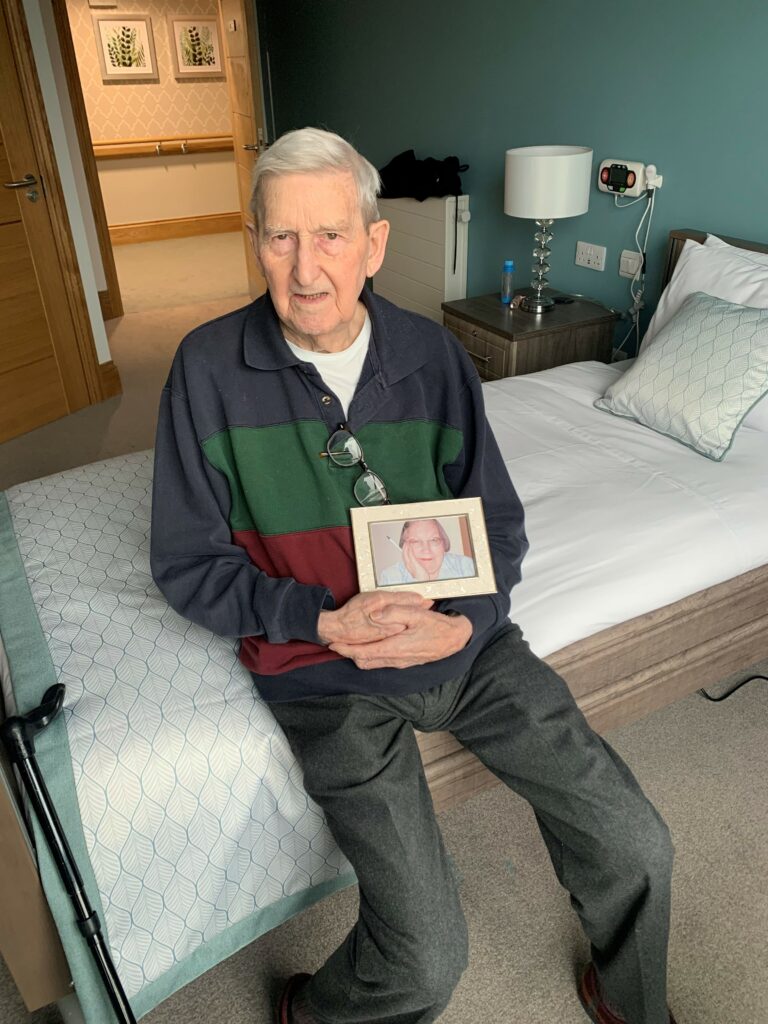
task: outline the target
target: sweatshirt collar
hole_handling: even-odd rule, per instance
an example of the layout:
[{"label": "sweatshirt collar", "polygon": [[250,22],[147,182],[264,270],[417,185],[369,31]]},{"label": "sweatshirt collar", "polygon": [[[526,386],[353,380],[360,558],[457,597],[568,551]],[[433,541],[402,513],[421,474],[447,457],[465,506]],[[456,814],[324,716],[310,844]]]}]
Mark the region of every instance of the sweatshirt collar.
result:
[{"label": "sweatshirt collar", "polygon": [[[366,286],[360,296],[371,318],[372,332],[370,349],[375,372],[385,387],[393,384],[411,374],[427,361],[426,347],[414,321],[395,306],[375,295]],[[245,364],[255,369],[272,371],[298,365],[300,361],[290,349],[286,342],[270,296],[266,294],[251,304],[244,325],[243,351]]]}]

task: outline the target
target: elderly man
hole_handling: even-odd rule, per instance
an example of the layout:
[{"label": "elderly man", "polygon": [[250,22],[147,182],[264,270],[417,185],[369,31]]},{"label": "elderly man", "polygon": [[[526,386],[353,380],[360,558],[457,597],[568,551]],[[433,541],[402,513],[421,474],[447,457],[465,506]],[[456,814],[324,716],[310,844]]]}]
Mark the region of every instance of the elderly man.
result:
[{"label": "elderly man", "polygon": [[[162,396],[157,441],[152,530],[152,569],[160,589],[180,613],[217,633],[240,637],[240,657],[284,731],[304,772],[304,783],[359,877],[359,917],[351,933],[314,976],[295,975],[286,986],[277,1009],[279,1024],[428,1024],[441,1015],[467,963],[467,936],[456,883],[432,807],[413,730],[449,730],[502,780],[531,802],[559,879],[568,890],[591,943],[592,958],[579,983],[579,996],[592,1021],[668,1024],[665,990],[671,848],[666,828],[619,757],[589,728],[562,680],[532,654],[507,612],[526,546],[522,509],[485,418],[479,377],[460,345],[440,326],[379,299],[364,287],[381,265],[389,228],[376,209],[378,177],[373,167],[339,136],[307,128],[281,137],[259,161],[254,178],[255,251],[268,285],[267,296],[192,332],[181,344]],[[357,503],[419,501],[481,496],[499,591],[492,595],[430,602],[409,592],[358,593],[348,512]]]},{"label": "elderly man", "polygon": [[447,580],[471,577],[477,573],[473,559],[450,551],[451,544],[447,533],[439,519],[425,519],[407,520],[402,526],[399,543],[402,554],[402,560],[384,569],[379,576],[379,584],[383,586],[440,580]]}]

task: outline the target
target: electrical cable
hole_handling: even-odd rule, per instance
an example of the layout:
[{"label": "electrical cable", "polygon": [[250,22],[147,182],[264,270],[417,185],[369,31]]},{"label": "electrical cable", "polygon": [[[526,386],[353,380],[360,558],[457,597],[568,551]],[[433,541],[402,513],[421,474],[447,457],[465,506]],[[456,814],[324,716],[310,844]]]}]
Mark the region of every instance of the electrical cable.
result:
[{"label": "electrical cable", "polygon": [[[633,332],[636,331],[636,347],[639,352],[640,344],[640,311],[643,307],[643,297],[645,285],[646,255],[655,202],[656,186],[648,189],[641,196],[631,202],[622,204],[618,204],[618,196],[614,196],[614,203],[617,208],[622,209],[634,205],[642,200],[646,200],[646,205],[635,232],[636,251],[640,257],[640,262],[637,270],[630,281],[630,293],[632,298],[631,315],[631,326],[622,340],[615,348],[615,352],[621,352],[625,344]],[[647,217],[645,236],[641,246],[639,236]],[[640,289],[635,291],[638,284]]]},{"label": "electrical cable", "polygon": [[642,200],[648,198],[644,192],[642,195],[632,201],[621,204],[618,202],[619,196],[614,194],[614,204],[618,209],[622,209],[627,208],[634,205]]},{"label": "electrical cable", "polygon": [[720,702],[726,700],[736,692],[740,688],[748,683],[759,680],[768,681],[768,677],[763,675],[755,675],[741,681],[734,686],[722,695],[718,697],[713,697],[702,688],[697,691],[701,696],[712,702]]}]

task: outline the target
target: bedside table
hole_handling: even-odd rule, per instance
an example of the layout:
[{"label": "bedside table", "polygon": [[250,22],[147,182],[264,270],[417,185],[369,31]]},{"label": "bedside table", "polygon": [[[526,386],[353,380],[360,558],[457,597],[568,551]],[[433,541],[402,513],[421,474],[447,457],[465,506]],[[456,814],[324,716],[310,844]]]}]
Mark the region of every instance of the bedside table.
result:
[{"label": "bedside table", "polygon": [[537,315],[506,307],[501,304],[498,294],[487,295],[442,303],[445,325],[459,340],[472,358],[482,379],[491,380],[543,370],[566,363],[587,360],[609,362],[611,358],[615,325],[620,314],[593,302],[576,298],[571,304],[557,304],[551,312]]}]

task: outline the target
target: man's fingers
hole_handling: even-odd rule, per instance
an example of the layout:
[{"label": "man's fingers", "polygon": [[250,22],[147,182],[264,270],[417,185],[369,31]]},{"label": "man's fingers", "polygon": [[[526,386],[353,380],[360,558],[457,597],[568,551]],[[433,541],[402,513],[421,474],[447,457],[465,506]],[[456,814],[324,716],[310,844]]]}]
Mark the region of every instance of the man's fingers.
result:
[{"label": "man's fingers", "polygon": [[[332,644],[329,648],[344,657],[354,661],[358,668],[365,670],[384,668],[407,668],[419,663],[418,660],[406,657],[388,657],[361,650],[361,645]],[[366,645],[372,647],[375,645]]]}]

